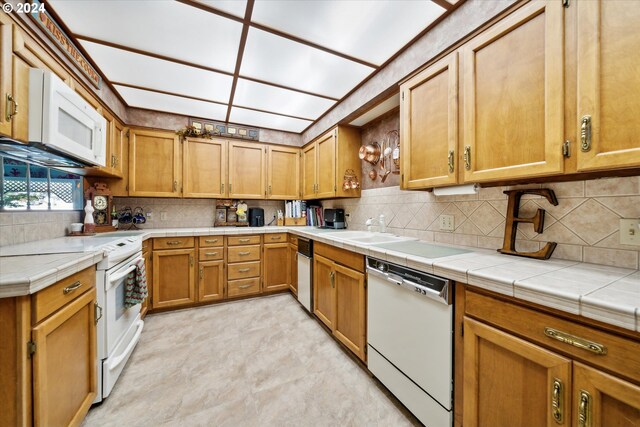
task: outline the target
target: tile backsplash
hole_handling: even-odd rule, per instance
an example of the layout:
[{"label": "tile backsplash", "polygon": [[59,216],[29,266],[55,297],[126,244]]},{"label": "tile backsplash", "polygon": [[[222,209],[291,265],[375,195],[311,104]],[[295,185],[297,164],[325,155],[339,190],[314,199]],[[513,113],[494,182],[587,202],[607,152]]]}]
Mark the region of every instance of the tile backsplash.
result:
[{"label": "tile backsplash", "polygon": [[[381,213],[385,215],[387,231],[401,235],[417,237],[421,240],[492,249],[502,248],[507,200],[504,190],[522,188],[550,188],[554,190],[559,202],[558,206],[552,206],[544,198],[537,196],[524,196],[521,203],[520,214],[525,217],[532,216],[539,207],[546,210],[543,234],[536,234],[531,224],[518,225],[517,249],[523,251],[539,250],[547,241],[556,241],[558,245],[552,257],[556,258],[632,268],[638,268],[640,247],[619,244],[619,218],[640,218],[640,176],[631,177],[520,186],[481,188],[477,194],[456,196],[434,196],[432,192],[422,191],[401,191],[398,186],[363,190],[361,198],[328,200],[323,202],[323,207],[342,207],[349,216],[348,227],[354,229],[366,229],[365,222],[369,217],[377,219]],[[438,218],[442,214],[454,215],[455,228],[454,232],[440,232]]]},{"label": "tile backsplash", "polygon": [[39,240],[48,239],[65,236],[68,232],[69,225],[74,222],[81,222],[82,215],[82,211],[53,212],[47,211],[38,212],[33,211],[29,212],[0,212],[0,246],[4,246],[29,242]]},{"label": "tile backsplash", "polygon": [[[151,216],[145,224],[139,226],[139,228],[171,228],[194,227],[213,227],[216,201],[212,199],[183,199],[115,197],[114,201],[118,212],[127,206],[133,209],[140,206],[145,214],[151,212]],[[248,207],[262,207],[265,211],[265,223],[269,223],[279,208],[284,212],[284,201],[246,200]],[[166,219],[161,219],[164,212]]]}]

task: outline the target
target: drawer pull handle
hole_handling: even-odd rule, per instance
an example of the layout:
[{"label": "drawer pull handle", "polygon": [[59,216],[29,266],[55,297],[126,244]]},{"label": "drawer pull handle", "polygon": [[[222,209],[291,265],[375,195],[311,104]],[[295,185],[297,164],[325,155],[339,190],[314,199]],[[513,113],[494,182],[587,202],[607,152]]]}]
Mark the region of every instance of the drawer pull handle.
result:
[{"label": "drawer pull handle", "polygon": [[169,241],[165,243],[168,245],[178,245],[182,243],[182,241]]},{"label": "drawer pull handle", "polygon": [[251,252],[246,252],[247,251],[243,252],[238,252],[238,255],[241,256],[246,256],[251,254]]},{"label": "drawer pull handle", "polygon": [[244,239],[239,239],[238,241],[241,243],[245,243],[250,242],[250,239],[246,238]]},{"label": "drawer pull handle", "polygon": [[204,256],[214,256],[218,255],[218,252],[208,252],[204,254],[206,255]]},{"label": "drawer pull handle", "polygon": [[549,327],[545,327],[544,334],[549,337],[564,343],[569,344],[574,346],[594,353],[598,355],[607,355],[607,349],[604,345],[578,337]]},{"label": "drawer pull handle", "polygon": [[71,285],[68,286],[63,289],[63,294],[66,295],[76,290],[82,286],[81,282],[79,281],[77,281]]},{"label": "drawer pull handle", "polygon": [[272,235],[271,240],[281,240],[282,236],[273,236]]},{"label": "drawer pull handle", "polygon": [[555,378],[553,383],[552,390],[552,398],[551,402],[552,412],[552,416],[554,420],[557,424],[563,424],[563,391],[562,382],[557,378]]},{"label": "drawer pull handle", "polygon": [[218,242],[218,239],[207,239],[206,238],[205,243],[214,243]]},{"label": "drawer pull handle", "polygon": [[245,273],[250,271],[252,269],[248,268],[242,268],[244,269],[239,269],[238,272],[241,273]]},{"label": "drawer pull handle", "polygon": [[591,396],[586,390],[581,390],[580,392],[578,412],[578,427],[591,427]]},{"label": "drawer pull handle", "polygon": [[200,280],[203,280],[204,278],[204,268],[201,267],[199,271],[199,276]]},{"label": "drawer pull handle", "polygon": [[238,285],[238,289],[245,289],[249,288],[253,286],[252,284],[247,284],[245,285]]}]

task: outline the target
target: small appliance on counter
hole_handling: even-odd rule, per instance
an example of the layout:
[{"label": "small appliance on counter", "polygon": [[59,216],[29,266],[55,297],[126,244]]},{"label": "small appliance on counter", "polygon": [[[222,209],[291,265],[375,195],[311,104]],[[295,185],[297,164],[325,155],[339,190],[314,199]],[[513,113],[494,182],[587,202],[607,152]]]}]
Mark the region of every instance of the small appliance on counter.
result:
[{"label": "small appliance on counter", "polygon": [[328,208],[324,210],[324,226],[321,228],[336,229],[346,229],[344,209],[334,209]]},{"label": "small appliance on counter", "polygon": [[261,227],[265,225],[264,220],[264,209],[260,208],[249,208],[248,211],[249,221],[249,225],[252,227]]}]

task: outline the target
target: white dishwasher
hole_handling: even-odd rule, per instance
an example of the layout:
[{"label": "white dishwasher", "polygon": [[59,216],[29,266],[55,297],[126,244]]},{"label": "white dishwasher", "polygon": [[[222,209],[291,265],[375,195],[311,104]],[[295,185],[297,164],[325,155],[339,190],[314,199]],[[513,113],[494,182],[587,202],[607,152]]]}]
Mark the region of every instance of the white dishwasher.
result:
[{"label": "white dishwasher", "polygon": [[368,369],[427,427],[451,426],[453,418],[453,341],[452,330],[453,324],[452,287],[449,280],[372,258],[367,258],[368,292]]},{"label": "white dishwasher", "polygon": [[298,268],[298,299],[307,311],[312,312],[313,296],[312,282],[313,278],[313,241],[311,240],[299,237],[298,242],[297,266]]}]

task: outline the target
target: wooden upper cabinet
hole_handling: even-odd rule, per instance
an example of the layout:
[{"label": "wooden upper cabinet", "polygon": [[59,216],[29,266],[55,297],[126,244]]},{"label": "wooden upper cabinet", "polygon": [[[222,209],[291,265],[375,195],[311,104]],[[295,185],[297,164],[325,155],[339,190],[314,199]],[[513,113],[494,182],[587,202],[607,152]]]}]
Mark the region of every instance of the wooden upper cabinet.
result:
[{"label": "wooden upper cabinet", "polygon": [[182,179],[180,143],[179,137],[174,132],[166,131],[157,131],[138,129],[131,129],[129,143],[129,196],[169,197],[181,197],[181,177]]},{"label": "wooden upper cabinet", "polygon": [[[563,357],[516,337],[484,324],[465,317],[464,322],[464,376],[463,423],[464,427],[501,426],[547,426],[570,425],[571,413],[571,360]],[[553,401],[558,402],[564,423],[556,423],[553,416]]]},{"label": "wooden upper cabinet", "polygon": [[580,417],[586,417],[589,421],[588,426],[593,427],[622,426],[640,426],[640,387],[574,361],[573,406],[572,410],[574,421],[573,426],[580,426],[578,421]]},{"label": "wooden upper cabinet", "polygon": [[269,199],[289,200],[294,199],[298,199],[301,197],[300,190],[300,181],[299,176],[300,172],[300,149],[292,147],[269,146],[267,152],[267,194]]},{"label": "wooden upper cabinet", "polygon": [[0,106],[0,134],[12,136],[12,126],[11,117],[7,116],[12,114],[14,105],[7,101],[9,96],[13,97],[12,86],[12,33],[13,25],[11,20],[7,14],[0,14]]},{"label": "wooden upper cabinet", "polygon": [[225,197],[227,188],[226,182],[227,146],[227,141],[220,139],[203,139],[185,138],[183,145],[183,178],[184,182],[183,193],[183,197],[191,197],[208,198]]},{"label": "wooden upper cabinet", "polygon": [[33,379],[33,426],[55,426],[80,425],[94,400],[97,388],[95,311],[96,291],[92,289],[76,299],[33,328],[32,338],[37,347],[32,359]]},{"label": "wooden upper cabinet", "polygon": [[[577,8],[577,96],[578,108],[576,144],[577,170],[584,171],[640,166],[640,97],[637,92],[640,87],[640,33],[637,29],[637,25],[640,20],[640,9],[635,1],[617,1],[591,0],[575,2],[573,6]],[[589,117],[591,129],[585,129],[586,134],[583,142],[582,131],[583,118]]]},{"label": "wooden upper cabinet", "polygon": [[115,119],[114,124],[114,135],[111,146],[112,162],[112,172],[115,176],[122,177],[125,172],[124,156],[126,133],[128,129],[121,123]]},{"label": "wooden upper cabinet", "polygon": [[305,199],[314,199],[316,196],[316,180],[317,176],[316,171],[317,167],[316,166],[317,162],[316,155],[317,152],[315,143],[312,143],[302,148],[301,154],[302,164],[301,177],[302,197]]},{"label": "wooden upper cabinet", "polygon": [[316,180],[317,186],[316,198],[321,198],[334,197],[336,189],[336,149],[337,129],[329,132],[316,141],[317,159],[316,172],[317,176]]},{"label": "wooden upper cabinet", "polygon": [[402,188],[407,189],[418,189],[457,183],[458,153],[458,53],[455,52],[410,79],[401,86],[401,139],[402,161],[401,166]]},{"label": "wooden upper cabinet", "polygon": [[236,199],[262,199],[266,197],[265,174],[265,153],[266,149],[264,145],[258,143],[229,141],[228,145],[229,155],[229,186],[228,197]]},{"label": "wooden upper cabinet", "polygon": [[494,180],[525,178],[563,173],[562,147],[564,132],[564,48],[563,7],[561,1],[535,1],[527,4],[463,46],[464,123],[463,162],[465,182],[482,182]]}]

